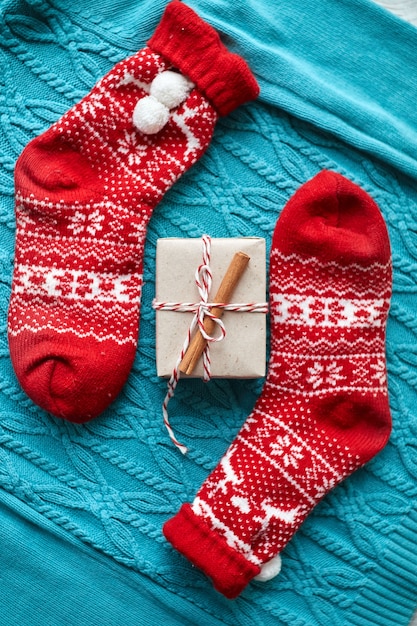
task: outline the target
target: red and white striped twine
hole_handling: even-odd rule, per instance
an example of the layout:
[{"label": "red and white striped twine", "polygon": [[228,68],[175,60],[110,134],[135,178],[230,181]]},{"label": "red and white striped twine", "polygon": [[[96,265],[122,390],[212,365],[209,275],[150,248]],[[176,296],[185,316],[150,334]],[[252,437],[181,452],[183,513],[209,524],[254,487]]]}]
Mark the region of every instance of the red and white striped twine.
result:
[{"label": "red and white striped twine", "polygon": [[[187,447],[176,439],[168,418],[168,403],[173,396],[180,377],[180,372],[179,368],[195,331],[198,327],[203,337],[208,341],[202,356],[203,360],[203,379],[206,383],[211,378],[210,359],[210,343],[221,341],[226,337],[226,331],[223,321],[211,314],[211,308],[215,306],[226,311],[258,313],[268,313],[268,303],[212,303],[208,301],[212,283],[212,275],[210,266],[211,254],[211,238],[207,235],[202,235],[202,261],[195,273],[195,281],[201,300],[197,302],[177,302],[153,301],[152,305],[155,310],[163,311],[192,312],[194,316],[189,327],[181,350],[167,384],[167,392],[162,405],[163,419],[171,440],[183,454],[187,454]],[[217,326],[218,330],[217,335],[208,335],[204,328],[204,319],[208,315]]]}]

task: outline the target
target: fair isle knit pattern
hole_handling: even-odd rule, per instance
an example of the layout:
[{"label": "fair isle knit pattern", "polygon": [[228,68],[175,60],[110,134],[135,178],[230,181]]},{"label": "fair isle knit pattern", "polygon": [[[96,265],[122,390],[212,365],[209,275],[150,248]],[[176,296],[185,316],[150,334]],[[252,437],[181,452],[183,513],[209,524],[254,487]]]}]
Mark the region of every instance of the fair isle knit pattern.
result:
[{"label": "fair isle knit pattern", "polygon": [[[190,82],[190,94],[169,112],[168,122],[159,132],[150,134],[138,130],[134,123],[134,108],[152,92],[156,77],[164,79],[172,66],[169,60],[147,47],[115,66],[88,94],[42,135],[26,146],[15,168],[17,228],[14,277],[8,321],[10,351],[16,374],[29,397],[55,415],[78,423],[97,417],[115,398],[129,375],[136,351],[146,228],[154,207],[173,183],[201,156],[209,144],[218,115],[216,105],[222,110],[224,98],[229,95],[229,109],[257,92],[256,84],[243,60],[230,54],[218,44],[216,33],[187,7],[175,0],[167,9],[152,41],[158,49],[170,49],[172,33],[178,25],[182,28],[175,40],[175,53],[181,67],[181,54],[189,64],[195,51],[189,47],[193,37],[206,42],[211,55],[222,55],[214,71],[224,73],[233,70],[235,79],[214,94],[214,105]],[[202,81],[210,92],[211,85],[203,69]]]},{"label": "fair isle knit pattern", "polygon": [[270,262],[271,353],[267,380],[254,409],[220,463],[202,486],[191,506],[184,504],[179,514],[165,525],[164,532],[173,545],[211,576],[217,589],[230,598],[237,596],[253,576],[266,573],[261,570],[281,552],[311,510],[335,485],[373,457],[385,445],[391,429],[385,363],[385,331],[391,295],[391,256],[386,228],[378,208],[367,194],[341,176],[324,171],[302,186],[283,210],[274,234]]},{"label": "fair isle knit pattern", "polygon": [[[29,142],[54,124],[121,60],[133,55],[149,41],[165,9],[167,0],[0,0],[0,304],[3,322],[0,335],[0,502],[1,525],[0,578],[3,626],[108,626],[156,626],[408,626],[416,604],[417,572],[417,349],[416,299],[417,287],[417,138],[415,59],[417,33],[366,0],[244,1],[189,0],[190,5],[220,33],[225,44],[246,59],[261,87],[260,98],[219,119],[208,150],[162,199],[148,223],[143,262],[139,341],[130,375],[117,399],[99,417],[82,425],[55,418],[30,400],[20,386],[10,360],[6,322],[13,272],[15,233],[13,172],[17,159]],[[281,573],[267,582],[253,580],[233,602],[214,590],[211,580],[167,543],[161,529],[185,501],[190,501],[229,447],[256,402],[264,380],[184,380],[177,388],[170,415],[176,434],[190,446],[183,457],[168,439],[160,414],[167,383],[155,375],[155,259],[157,238],[264,236],[269,253],[276,221],[295,190],[324,168],[339,173],[361,186],[375,199],[387,223],[393,255],[393,293],[387,329],[388,388],[393,424],[392,435],[381,453],[329,492],[310,514],[281,553]]]},{"label": "fair isle knit pattern", "polygon": [[[145,96],[154,77],[169,67],[167,62],[147,48],[115,68],[94,89],[91,93],[52,126],[44,140],[47,147],[51,146],[43,164],[46,176],[55,176],[56,180],[31,181],[26,171],[21,173],[30,157],[30,176],[35,177],[40,164],[28,147],[16,168],[17,190],[16,198],[17,246],[13,294],[9,317],[10,336],[15,337],[26,331],[37,333],[53,331],[58,334],[71,334],[78,338],[91,337],[100,342],[112,341],[121,346],[131,344],[136,348],[144,239],[151,210],[168,186],[184,169],[190,154],[194,155],[201,142],[189,130],[189,139],[181,130],[176,122],[170,130],[179,144],[179,158],[170,153],[170,141],[137,133],[132,122],[132,112],[137,101]],[[77,159],[85,159],[76,179],[66,155],[55,155],[53,142],[60,140]],[[193,108],[193,119],[210,106],[200,98]],[[210,137],[215,114],[211,109],[209,127],[201,143],[205,145]],[[30,317],[28,310],[31,306],[42,311]],[[69,201],[56,199],[69,195],[65,187],[71,188]],[[38,199],[43,188],[52,195]],[[100,184],[103,188],[103,198],[96,199]],[[185,110],[176,116],[185,124]],[[31,192],[34,181],[40,187]],[[98,187],[97,192],[89,190],[93,185]]]},{"label": "fair isle knit pattern", "polygon": [[[129,60],[121,62],[88,96],[65,115],[42,137],[26,148],[16,167],[17,202],[16,206],[17,238],[14,281],[9,315],[9,340],[14,367],[23,387],[32,399],[55,415],[77,421],[84,421],[96,416],[115,398],[126,378],[134,358],[138,334],[143,252],[147,224],[154,206],[179,175],[198,158],[209,142],[217,114],[198,92],[175,114],[163,137],[142,135],[135,130],[132,121],[133,109],[155,76],[170,67],[161,57],[146,49]],[[67,149],[63,154],[58,150],[59,141]]]}]

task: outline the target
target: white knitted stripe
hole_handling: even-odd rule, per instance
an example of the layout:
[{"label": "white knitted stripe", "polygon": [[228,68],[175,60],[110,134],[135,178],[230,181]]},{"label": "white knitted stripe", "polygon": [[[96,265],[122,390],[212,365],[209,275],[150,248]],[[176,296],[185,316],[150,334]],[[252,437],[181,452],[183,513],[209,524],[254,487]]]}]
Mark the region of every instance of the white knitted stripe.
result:
[{"label": "white knitted stripe", "polygon": [[390,300],[381,298],[376,299],[366,298],[366,299],[335,297],[319,297],[315,296],[284,293],[271,293],[272,321],[277,324],[325,328],[358,328],[381,327],[385,324],[387,312]]},{"label": "white knitted stripe", "polygon": [[270,386],[281,392],[295,395],[299,397],[311,398],[350,392],[354,391],[360,394],[371,394],[374,396],[381,394],[387,395],[387,391],[385,386],[380,386],[376,387],[372,386],[331,386],[324,388],[310,391],[306,391],[295,386],[293,387],[275,384],[270,382]]},{"label": "white knitted stripe", "polygon": [[[23,195],[21,191],[17,191],[16,194],[17,207],[25,211],[28,205],[37,208],[47,208],[66,211],[70,212],[81,209],[88,211],[93,211],[97,209],[106,209],[106,214],[108,213],[116,218],[122,214],[128,215],[135,214],[135,210],[122,204],[113,201],[105,197],[100,200],[91,199],[90,201],[86,201],[74,200],[73,202],[61,201],[52,201],[47,197],[41,200],[37,199],[32,195]],[[53,219],[53,214],[50,219]]]},{"label": "white knitted stripe", "polygon": [[[112,321],[119,319],[120,323],[127,324],[131,316],[136,314],[138,309],[138,302],[136,301],[121,304],[110,299],[102,301],[79,299],[80,300],[65,301],[65,314],[84,315],[90,318],[96,318],[104,319],[111,315]],[[17,326],[25,320],[25,312],[28,306],[27,298],[19,294],[15,294],[11,310],[19,310],[19,315],[15,316],[15,325]],[[45,307],[45,296],[32,296],[30,302],[31,307]],[[51,318],[55,320],[54,311],[51,311]],[[61,314],[57,312],[57,318],[61,317]]]},{"label": "white knitted stripe", "polygon": [[271,342],[275,345],[280,345],[283,352],[288,352],[288,344],[292,344],[290,349],[300,351],[301,355],[311,349],[315,352],[332,353],[336,350],[341,352],[343,348],[347,355],[353,349],[357,352],[369,352],[374,351],[376,352],[385,351],[385,344],[384,333],[371,333],[375,336],[368,338],[365,334],[359,333],[354,333],[358,336],[352,336],[348,329],[344,329],[344,333],[338,333],[337,345],[328,337],[323,333],[315,335],[313,334],[299,334],[298,327],[294,325],[287,328],[283,324],[281,327],[281,335],[271,337]]},{"label": "white knitted stripe", "polygon": [[354,272],[368,274],[368,273],[373,274],[378,270],[385,270],[391,267],[391,260],[385,263],[375,262],[365,266],[357,263],[350,263],[347,265],[342,265],[336,261],[324,261],[318,257],[310,256],[304,257],[296,253],[292,253],[288,255],[284,254],[276,247],[271,250],[271,259],[281,259],[284,263],[289,263],[293,262],[310,267],[327,268],[336,268],[343,273],[345,273],[350,276]]},{"label": "white knitted stripe", "polygon": [[101,335],[91,328],[89,331],[81,331],[78,329],[71,328],[70,326],[64,327],[57,324],[56,326],[46,323],[34,326],[27,324],[17,328],[15,326],[9,327],[8,331],[11,336],[15,337],[19,336],[22,332],[30,332],[35,334],[45,331],[50,331],[52,330],[59,335],[72,335],[81,338],[94,338],[97,342],[102,343],[108,341],[112,341],[121,346],[128,344],[132,344],[135,348],[137,344],[137,333],[131,333],[126,335],[126,330],[125,328],[123,337],[109,332],[107,330]]},{"label": "white knitted stripe", "polygon": [[[78,242],[68,238],[62,245],[66,245],[66,249],[59,249],[59,256],[63,266],[68,258],[73,258],[75,253],[79,263],[84,262],[91,266],[95,263],[99,266],[106,264],[102,262],[108,261],[111,265],[115,266],[114,244],[108,241],[108,249],[104,250],[107,246],[104,241],[100,243],[104,249],[102,250],[96,246],[96,240],[83,239],[78,241],[86,244],[82,251],[71,245],[72,244]],[[125,247],[127,254],[119,259],[119,264],[132,263],[138,266],[139,262],[140,248],[136,251],[129,245],[116,244],[119,252],[121,248]],[[25,248],[25,257],[30,258],[32,254],[38,256],[44,252],[49,253],[51,246],[44,245],[41,248],[41,244],[45,244],[45,240],[39,238],[38,243],[35,238],[33,243]],[[47,244],[49,240],[53,244],[53,238],[46,240]],[[88,250],[88,244],[92,245]]]},{"label": "white knitted stripe", "polygon": [[[310,280],[297,277],[297,281],[295,284],[294,279],[284,278],[279,279],[273,278],[270,281],[270,290],[271,294],[280,292],[285,293],[295,294],[300,297],[309,297],[312,293],[312,285]],[[377,285],[361,284],[361,279],[355,283],[355,296],[358,300],[362,298],[369,299],[380,299],[381,297],[390,298],[390,292],[387,288],[383,293],[381,287]],[[330,287],[332,292],[336,292],[341,299],[344,295],[350,296],[352,292],[352,288],[347,285],[343,286],[339,281],[335,281]],[[314,286],[314,297],[328,297],[329,293],[329,284],[325,284],[324,280],[322,285],[317,279]],[[363,280],[369,283],[369,279],[365,278]]]},{"label": "white knitted stripe", "polygon": [[142,276],[136,275],[134,282],[132,273],[124,275],[116,273],[61,269],[62,268],[16,264],[13,287],[14,295],[22,294],[55,298],[62,300],[82,300],[98,302],[106,302],[139,303],[140,297],[140,291],[139,286],[142,281]]},{"label": "white knitted stripe", "polygon": [[[373,358],[380,359],[385,359],[385,352],[374,352],[370,353],[363,353],[341,354],[332,355],[330,354],[302,354],[290,352],[280,352],[280,358],[285,359],[296,359],[308,361],[309,360],[316,360],[355,359],[369,359]],[[268,368],[272,370],[280,365],[273,361],[272,360]],[[333,345],[329,341],[329,345]],[[350,342],[349,345],[353,345]]]},{"label": "white knitted stripe", "polygon": [[284,367],[287,374],[286,380],[292,381],[290,384],[285,384],[280,388],[293,389],[303,389],[305,394],[316,391],[318,386],[322,394],[340,389],[341,382],[345,380],[345,387],[349,389],[361,389],[368,386],[373,390],[377,388],[384,394],[386,386],[386,369],[384,352],[379,354],[355,355],[322,355],[317,358],[313,355],[294,356],[294,361],[291,355],[282,356],[280,362],[273,361],[270,366],[270,372],[278,372],[279,377]]}]

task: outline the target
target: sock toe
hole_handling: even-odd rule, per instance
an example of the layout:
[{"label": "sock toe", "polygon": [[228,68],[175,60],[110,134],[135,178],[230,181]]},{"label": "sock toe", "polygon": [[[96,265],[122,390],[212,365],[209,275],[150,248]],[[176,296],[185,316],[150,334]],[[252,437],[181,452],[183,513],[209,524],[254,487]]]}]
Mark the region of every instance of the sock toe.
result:
[{"label": "sock toe", "polygon": [[104,343],[86,355],[84,347],[71,337],[71,351],[66,347],[65,342],[58,345],[41,336],[35,346],[31,336],[26,350],[15,352],[11,343],[11,351],[14,368],[22,387],[29,397],[39,406],[57,417],[77,423],[82,423],[97,417],[118,395],[129,373],[134,356],[134,349],[128,355],[125,347],[118,355],[113,344],[110,350]]},{"label": "sock toe", "polygon": [[367,264],[375,261],[386,262],[390,257],[390,248],[385,223],[378,207],[368,193],[354,183],[338,173],[324,170],[302,186],[292,197],[284,208],[276,229],[274,239],[284,254],[294,253],[319,257],[324,260],[352,263],[352,259],[361,264]]}]

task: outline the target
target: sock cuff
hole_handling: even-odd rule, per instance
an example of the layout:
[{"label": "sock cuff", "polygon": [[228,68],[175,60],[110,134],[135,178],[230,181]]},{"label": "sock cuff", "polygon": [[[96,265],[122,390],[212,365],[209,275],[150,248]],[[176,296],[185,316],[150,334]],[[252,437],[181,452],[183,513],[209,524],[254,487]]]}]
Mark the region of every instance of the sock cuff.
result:
[{"label": "sock cuff", "polygon": [[163,530],[165,536],[175,548],[212,579],[213,584],[216,589],[230,599],[237,597],[252,579],[261,572],[260,567],[247,561],[241,554],[231,548],[221,536],[211,530],[204,520],[196,515],[188,503],[183,505],[177,514],[165,523]]},{"label": "sock cuff", "polygon": [[190,8],[179,0],[174,0],[167,5],[161,20],[148,44],[151,49],[165,57],[186,76],[191,79],[210,102],[221,116],[226,115],[245,102],[256,98],[259,93],[259,87],[250,69],[242,57],[229,51],[224,45],[215,29],[203,20]]}]

